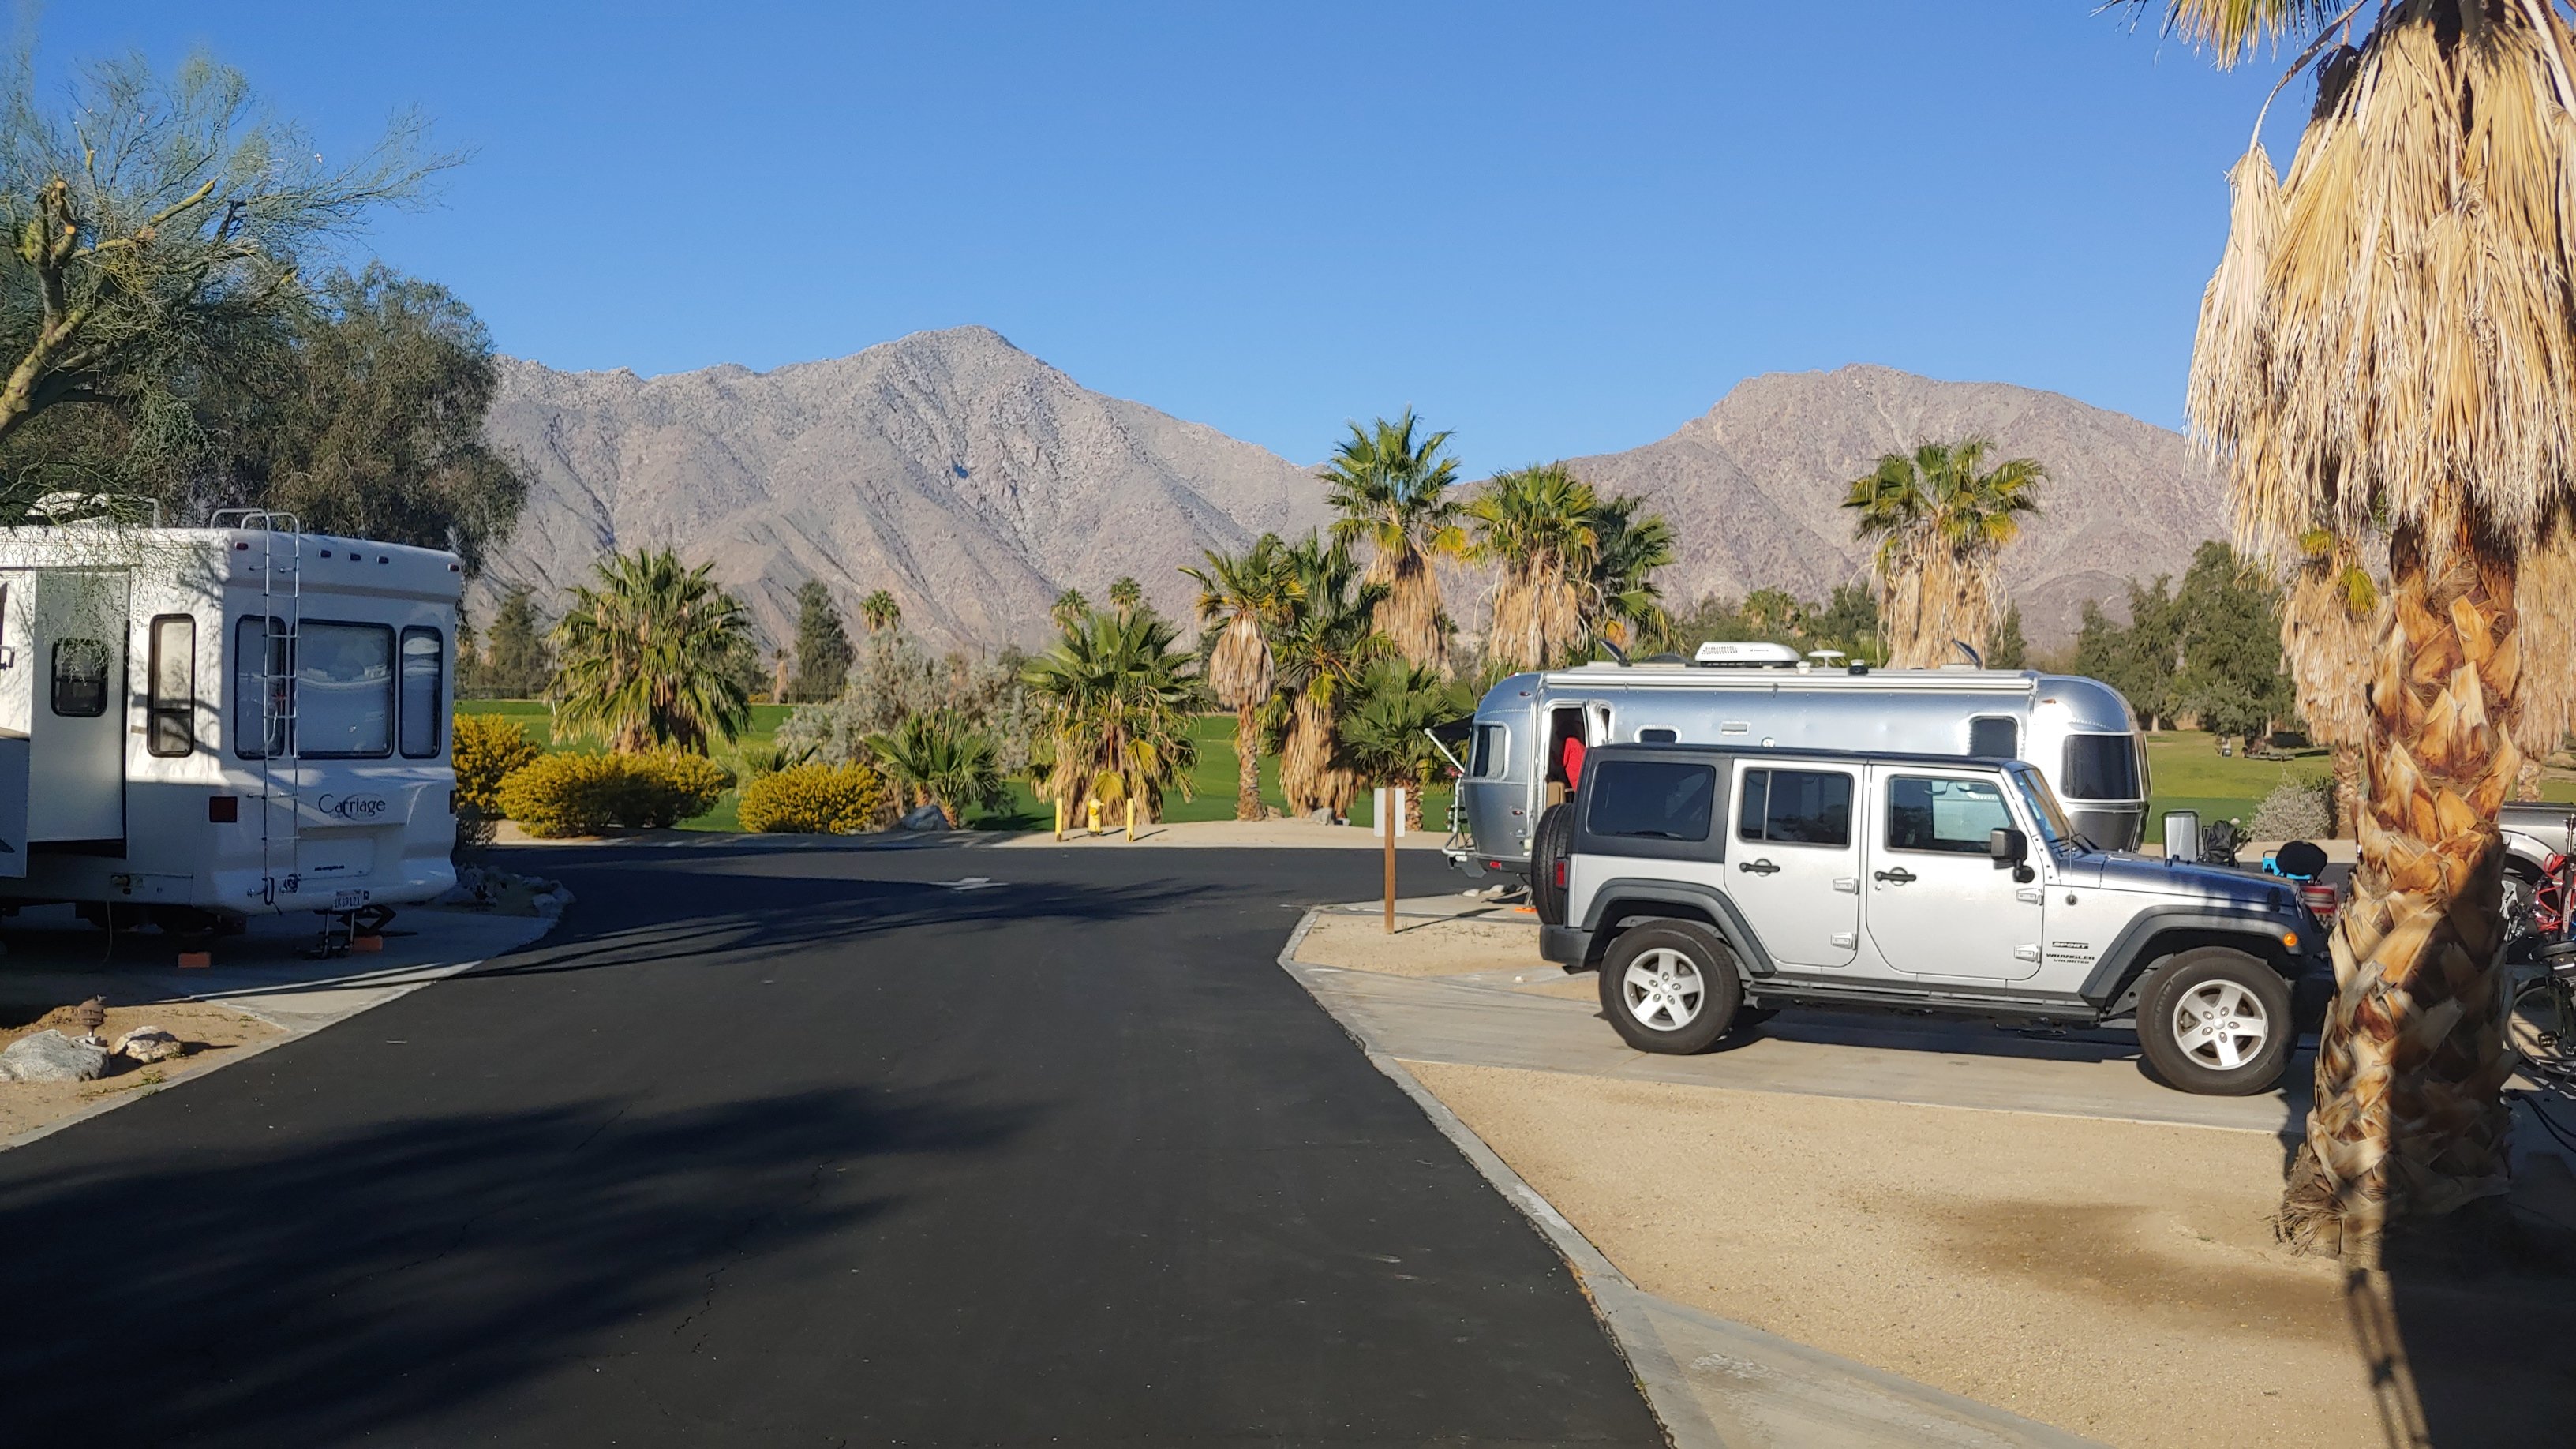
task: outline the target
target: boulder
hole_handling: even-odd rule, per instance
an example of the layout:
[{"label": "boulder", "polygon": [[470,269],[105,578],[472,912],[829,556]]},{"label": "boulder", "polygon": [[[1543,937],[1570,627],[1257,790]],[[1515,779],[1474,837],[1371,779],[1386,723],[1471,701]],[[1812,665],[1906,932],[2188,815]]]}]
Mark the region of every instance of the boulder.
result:
[{"label": "boulder", "polygon": [[904,814],[899,821],[900,828],[909,831],[933,831],[946,830],[948,826],[945,816],[936,804],[923,804]]},{"label": "boulder", "polygon": [[103,1047],[75,1041],[50,1028],[19,1039],[0,1052],[0,1080],[24,1082],[65,1082],[94,1080],[103,1074],[108,1054]]},{"label": "boulder", "polygon": [[144,1026],[124,1034],[115,1044],[113,1052],[140,1063],[153,1063],[180,1056],[184,1053],[184,1046],[176,1036],[158,1027]]}]

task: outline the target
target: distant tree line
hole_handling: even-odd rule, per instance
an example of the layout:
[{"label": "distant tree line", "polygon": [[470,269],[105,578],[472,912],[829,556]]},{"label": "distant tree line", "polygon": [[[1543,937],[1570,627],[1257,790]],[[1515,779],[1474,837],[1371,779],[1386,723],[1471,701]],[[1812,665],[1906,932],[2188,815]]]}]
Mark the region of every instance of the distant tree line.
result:
[{"label": "distant tree line", "polygon": [[2067,668],[2114,685],[2148,727],[2171,728],[2186,720],[2222,739],[2257,739],[2296,720],[2297,704],[2281,651],[2281,587],[2222,541],[2210,541],[2198,548],[2177,590],[2169,574],[2129,586],[2128,623],[2117,623],[2098,603],[2087,601]]}]

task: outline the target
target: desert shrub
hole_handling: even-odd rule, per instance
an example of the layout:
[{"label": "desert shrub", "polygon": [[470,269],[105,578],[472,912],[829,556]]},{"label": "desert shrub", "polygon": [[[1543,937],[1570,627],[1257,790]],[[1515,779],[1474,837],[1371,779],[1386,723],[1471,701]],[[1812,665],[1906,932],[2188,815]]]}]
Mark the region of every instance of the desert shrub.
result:
[{"label": "desert shrub", "polygon": [[993,741],[997,764],[1006,777],[1026,773],[1033,742],[1044,732],[1022,676],[1027,658],[1011,648],[987,659],[954,652],[935,657],[911,632],[897,627],[874,631],[856,644],[858,651],[837,698],[827,703],[799,706],[776,734],[779,746],[823,763],[840,764],[869,760],[867,737],[895,730],[911,717],[946,710],[960,716],[967,728]]},{"label": "desert shrub", "polygon": [[739,818],[745,830],[770,833],[849,834],[881,827],[894,801],[877,771],[864,764],[833,766],[806,763],[761,776],[744,789],[739,808]]},{"label": "desert shrub", "polygon": [[470,806],[488,818],[502,813],[499,797],[502,783],[510,774],[538,760],[545,752],[516,723],[501,715],[458,713],[452,719],[452,759],[460,805]]},{"label": "desert shrub", "polygon": [[628,754],[558,754],[546,756],[510,774],[499,791],[503,812],[534,837],[547,838],[594,833],[611,827],[666,828],[711,810],[729,782],[725,771],[704,757],[678,751]]},{"label": "desert shrub", "polygon": [[501,715],[459,712],[452,717],[451,752],[456,784],[456,849],[471,850],[490,844],[503,811],[498,798],[502,782],[512,773],[542,757],[544,749],[529,738],[518,724]]},{"label": "desert shrub", "polygon": [[2268,841],[2330,838],[2332,834],[2332,781],[2304,779],[2285,774],[2259,807],[2246,830],[2250,839]]}]

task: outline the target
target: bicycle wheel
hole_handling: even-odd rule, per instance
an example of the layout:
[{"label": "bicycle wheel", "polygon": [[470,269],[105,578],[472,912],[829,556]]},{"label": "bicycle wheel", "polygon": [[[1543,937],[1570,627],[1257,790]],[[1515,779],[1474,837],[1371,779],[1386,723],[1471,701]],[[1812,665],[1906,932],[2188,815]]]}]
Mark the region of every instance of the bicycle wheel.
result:
[{"label": "bicycle wheel", "polygon": [[2518,988],[2513,996],[2507,1024],[2508,1046],[2532,1075],[2564,1080],[2576,1076],[2576,1000],[2567,984],[2554,976],[2542,976]]}]

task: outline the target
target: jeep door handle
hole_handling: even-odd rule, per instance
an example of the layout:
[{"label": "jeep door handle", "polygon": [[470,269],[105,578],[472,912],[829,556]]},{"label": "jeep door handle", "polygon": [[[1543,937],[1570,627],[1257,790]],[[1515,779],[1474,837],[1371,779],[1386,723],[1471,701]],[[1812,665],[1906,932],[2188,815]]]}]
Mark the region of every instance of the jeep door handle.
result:
[{"label": "jeep door handle", "polygon": [[1778,872],[1781,868],[1767,859],[1759,859],[1739,863],[1739,870],[1746,873],[1754,873],[1766,876]]},{"label": "jeep door handle", "polygon": [[1902,885],[1912,882],[1918,878],[1915,874],[1900,867],[1895,869],[1875,872],[1873,878],[1877,881]]}]

